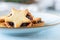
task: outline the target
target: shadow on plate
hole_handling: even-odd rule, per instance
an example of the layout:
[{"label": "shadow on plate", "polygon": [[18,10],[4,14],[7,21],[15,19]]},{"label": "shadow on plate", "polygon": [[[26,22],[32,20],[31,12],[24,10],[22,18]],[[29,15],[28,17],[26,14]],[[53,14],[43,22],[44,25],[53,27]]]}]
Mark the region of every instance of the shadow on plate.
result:
[{"label": "shadow on plate", "polygon": [[40,32],[35,32],[31,33],[17,33],[13,34],[15,33],[11,34],[4,34],[4,35],[16,37],[27,37],[32,36],[39,33]]}]

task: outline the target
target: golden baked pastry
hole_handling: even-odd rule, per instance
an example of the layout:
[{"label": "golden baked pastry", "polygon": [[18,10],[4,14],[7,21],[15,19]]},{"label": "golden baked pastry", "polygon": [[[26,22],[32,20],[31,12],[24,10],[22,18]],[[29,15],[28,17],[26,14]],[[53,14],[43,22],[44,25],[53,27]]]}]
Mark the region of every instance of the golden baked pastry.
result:
[{"label": "golden baked pastry", "polygon": [[34,18],[32,22],[34,24],[31,26],[35,27],[39,27],[44,25],[44,22],[40,20],[42,19],[40,18]]},{"label": "golden baked pastry", "polygon": [[40,18],[34,18],[30,12],[29,13],[28,9],[22,10],[18,10],[14,8],[12,8],[10,14],[6,16],[0,17],[0,27],[15,28],[26,27],[33,27],[44,26],[44,22],[40,20],[42,19]]}]

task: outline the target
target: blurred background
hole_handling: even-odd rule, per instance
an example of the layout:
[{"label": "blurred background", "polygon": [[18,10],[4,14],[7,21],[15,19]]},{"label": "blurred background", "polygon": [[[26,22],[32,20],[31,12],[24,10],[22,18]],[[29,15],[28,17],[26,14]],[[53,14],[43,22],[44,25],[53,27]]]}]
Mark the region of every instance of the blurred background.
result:
[{"label": "blurred background", "polygon": [[60,11],[60,0],[0,0],[0,11],[4,11],[9,10],[14,7],[17,9],[28,9],[32,12],[36,12],[47,11]]}]

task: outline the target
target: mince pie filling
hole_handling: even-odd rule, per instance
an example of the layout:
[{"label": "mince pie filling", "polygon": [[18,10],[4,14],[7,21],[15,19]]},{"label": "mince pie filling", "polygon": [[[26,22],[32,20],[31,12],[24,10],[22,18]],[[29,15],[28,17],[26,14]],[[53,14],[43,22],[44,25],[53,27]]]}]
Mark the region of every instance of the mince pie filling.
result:
[{"label": "mince pie filling", "polygon": [[12,22],[7,22],[9,26],[10,25],[12,28],[14,25],[14,23]]},{"label": "mince pie filling", "polygon": [[12,15],[11,13],[8,17],[12,16]]},{"label": "mince pie filling", "polygon": [[36,21],[32,21],[33,24],[36,24],[41,23],[41,20],[37,21],[36,23]]},{"label": "mince pie filling", "polygon": [[22,22],[21,27],[25,27],[29,25],[31,23],[23,23]]},{"label": "mince pie filling", "polygon": [[28,13],[26,16],[28,19],[33,20],[33,19]]}]

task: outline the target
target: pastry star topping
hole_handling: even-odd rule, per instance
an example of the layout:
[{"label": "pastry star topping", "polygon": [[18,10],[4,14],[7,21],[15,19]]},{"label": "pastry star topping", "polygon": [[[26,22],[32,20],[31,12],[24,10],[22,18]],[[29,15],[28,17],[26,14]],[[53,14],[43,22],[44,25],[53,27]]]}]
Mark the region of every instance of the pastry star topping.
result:
[{"label": "pastry star topping", "polygon": [[13,14],[9,17],[5,18],[5,20],[8,25],[6,25],[10,27],[8,22],[12,22],[9,24],[14,24],[15,29],[16,28],[21,27],[19,26],[23,23],[29,23],[30,24],[31,23],[30,19],[29,19],[25,16],[28,14],[28,10],[27,9],[25,10],[17,10],[13,8],[12,10],[11,8],[11,13]]}]

